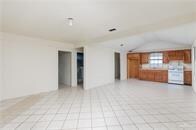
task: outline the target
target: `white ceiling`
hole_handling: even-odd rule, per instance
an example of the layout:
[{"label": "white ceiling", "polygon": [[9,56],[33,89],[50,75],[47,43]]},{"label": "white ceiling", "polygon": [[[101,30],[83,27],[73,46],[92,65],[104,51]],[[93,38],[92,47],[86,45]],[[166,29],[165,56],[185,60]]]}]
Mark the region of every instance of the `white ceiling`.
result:
[{"label": "white ceiling", "polygon": [[[103,45],[114,49],[120,51],[131,51],[129,50],[136,51],[146,51],[157,50],[185,48],[190,48],[196,38],[196,22],[188,24],[187,24],[171,28],[158,31],[151,32],[145,33],[139,35],[131,36],[114,40],[107,41],[100,43]],[[120,46],[122,44],[125,46]]]},{"label": "white ceiling", "polygon": [[[74,43],[90,42],[97,41],[102,41],[138,34],[146,32],[149,32],[181,24],[192,22],[196,19],[194,16],[196,12],[196,4],[195,0],[4,0],[3,5],[3,31],[52,40]],[[152,33],[142,36],[132,36],[131,39],[131,44],[129,49],[136,47],[145,40],[154,40],[156,37],[166,41],[168,40],[181,43],[189,43],[191,42],[175,35],[176,31],[171,31],[171,35],[167,35],[167,32],[163,32],[156,33],[156,36]],[[74,24],[72,27],[68,26],[66,18],[73,17],[74,19]],[[106,31],[111,28],[116,28],[117,32],[111,32]],[[184,35],[186,30],[182,30],[178,35]]]}]

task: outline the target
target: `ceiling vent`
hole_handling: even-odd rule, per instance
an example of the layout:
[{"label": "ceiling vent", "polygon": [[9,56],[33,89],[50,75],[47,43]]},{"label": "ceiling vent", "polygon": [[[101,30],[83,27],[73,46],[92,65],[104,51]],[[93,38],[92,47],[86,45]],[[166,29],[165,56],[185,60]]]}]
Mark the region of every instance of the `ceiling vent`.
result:
[{"label": "ceiling vent", "polygon": [[110,32],[116,31],[116,28],[112,28],[112,29],[107,30]]}]

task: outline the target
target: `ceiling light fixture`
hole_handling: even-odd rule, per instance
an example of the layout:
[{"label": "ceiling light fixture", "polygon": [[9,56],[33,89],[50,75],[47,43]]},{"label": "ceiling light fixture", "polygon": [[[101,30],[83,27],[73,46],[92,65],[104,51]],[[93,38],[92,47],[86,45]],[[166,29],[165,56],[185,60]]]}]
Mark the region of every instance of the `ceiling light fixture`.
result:
[{"label": "ceiling light fixture", "polygon": [[69,26],[72,26],[73,24],[73,18],[68,18],[67,17]]}]

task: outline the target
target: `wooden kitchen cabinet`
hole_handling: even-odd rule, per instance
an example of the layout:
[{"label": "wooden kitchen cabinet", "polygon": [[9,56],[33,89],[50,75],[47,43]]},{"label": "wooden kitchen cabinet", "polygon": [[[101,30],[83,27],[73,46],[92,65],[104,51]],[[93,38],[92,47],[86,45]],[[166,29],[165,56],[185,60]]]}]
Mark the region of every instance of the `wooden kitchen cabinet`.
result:
[{"label": "wooden kitchen cabinet", "polygon": [[163,53],[163,63],[167,64],[168,63],[169,63],[168,53],[169,52],[165,51]]},{"label": "wooden kitchen cabinet", "polygon": [[157,71],[154,72],[154,78],[155,76],[154,80],[157,82],[162,82],[163,78],[162,75],[162,71],[157,70]]},{"label": "wooden kitchen cabinet", "polygon": [[169,71],[166,70],[162,71],[162,82],[163,82],[167,83],[168,81],[168,72]]},{"label": "wooden kitchen cabinet", "polygon": [[147,80],[152,81],[154,81],[155,75],[154,77],[154,72],[153,71],[149,71],[147,75]]},{"label": "wooden kitchen cabinet", "polygon": [[171,60],[175,60],[176,57],[175,52],[176,51],[168,51],[168,59]]},{"label": "wooden kitchen cabinet", "polygon": [[128,74],[127,72],[127,78],[139,78],[139,74],[140,60],[140,54],[138,53],[128,53],[127,56],[127,70]]},{"label": "wooden kitchen cabinet", "polygon": [[139,73],[139,79],[142,80],[147,80],[148,71],[146,70],[140,70]]},{"label": "wooden kitchen cabinet", "polygon": [[[191,63],[191,50],[189,49],[185,49],[187,50],[181,50],[173,51],[169,51],[167,52],[169,54],[166,54],[166,52],[162,52],[164,53],[162,54],[164,54],[163,61],[164,63],[168,63],[169,61],[176,60],[183,60],[185,64],[186,63]],[[167,57],[169,58],[166,58]]]},{"label": "wooden kitchen cabinet", "polygon": [[192,83],[192,71],[184,71],[184,84],[191,85]]},{"label": "wooden kitchen cabinet", "polygon": [[141,53],[141,64],[148,64],[149,58],[149,53]]},{"label": "wooden kitchen cabinet", "polygon": [[161,82],[168,82],[168,71],[166,70],[141,70],[143,69],[140,70],[139,79],[144,80],[152,81]]},{"label": "wooden kitchen cabinet", "polygon": [[167,83],[168,81],[168,71],[166,70],[156,70],[154,71],[155,77],[155,81],[158,82],[163,82]]},{"label": "wooden kitchen cabinet", "polygon": [[176,60],[184,60],[184,51],[183,50],[179,50],[175,52],[176,54]]},{"label": "wooden kitchen cabinet", "polygon": [[128,59],[136,59],[140,60],[140,54],[138,53],[128,53],[127,56]]},{"label": "wooden kitchen cabinet", "polygon": [[191,50],[190,49],[188,50],[184,50],[184,63],[191,63]]},{"label": "wooden kitchen cabinet", "polygon": [[184,60],[184,51],[182,50],[179,50],[175,51],[168,51],[168,57],[169,61],[174,60]]}]

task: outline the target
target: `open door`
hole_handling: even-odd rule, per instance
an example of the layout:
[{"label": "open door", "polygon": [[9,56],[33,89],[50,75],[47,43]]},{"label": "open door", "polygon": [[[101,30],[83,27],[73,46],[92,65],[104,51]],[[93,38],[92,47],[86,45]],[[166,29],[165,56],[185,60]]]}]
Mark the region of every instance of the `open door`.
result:
[{"label": "open door", "polygon": [[83,74],[84,76],[83,72],[84,68],[83,70],[84,66],[83,55],[83,53],[79,52],[77,54],[77,83],[79,86],[83,86]]},{"label": "open door", "polygon": [[84,49],[83,47],[75,49],[77,50],[77,86],[83,87],[84,77],[84,51],[83,53]]},{"label": "open door", "polygon": [[58,54],[58,77],[59,89],[67,86],[71,86],[71,52],[69,52],[59,51]]},{"label": "open door", "polygon": [[120,80],[120,53],[115,53],[115,79]]}]

